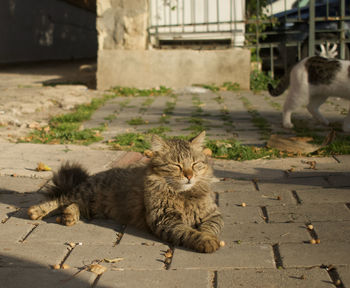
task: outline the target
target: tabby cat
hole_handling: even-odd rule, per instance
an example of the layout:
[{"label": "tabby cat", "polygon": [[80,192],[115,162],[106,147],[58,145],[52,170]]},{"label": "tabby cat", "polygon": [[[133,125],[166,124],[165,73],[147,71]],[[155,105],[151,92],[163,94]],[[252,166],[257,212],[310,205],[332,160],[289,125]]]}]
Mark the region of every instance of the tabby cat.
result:
[{"label": "tabby cat", "polygon": [[[270,95],[275,96],[279,96],[290,86],[287,97],[284,104],[283,113],[283,126],[286,128],[292,128],[291,115],[294,110],[303,105],[307,104],[307,109],[315,119],[325,125],[329,125],[329,121],[320,113],[319,108],[326,100],[330,96],[345,98],[350,100],[350,61],[326,58],[319,56],[313,56],[302,60],[294,66],[292,70],[283,77],[277,87],[273,88],[271,84],[267,85]],[[350,112],[343,121],[343,130],[350,133]]]},{"label": "tabby cat", "polygon": [[53,185],[46,188],[50,200],[41,204],[29,207],[28,214],[32,220],[40,219],[49,214],[56,214],[62,210],[61,223],[68,226],[75,224],[81,216],[87,218],[110,218],[121,224],[129,224],[142,229],[147,229],[164,241],[169,242],[173,245],[180,245],[201,252],[211,253],[220,248],[219,235],[223,226],[223,219],[214,201],[213,193],[210,188],[212,173],[207,157],[203,152],[203,144],[205,136],[204,131],[190,141],[186,141],[177,139],[165,140],[155,135],[152,138],[152,156],[148,163],[134,165],[127,168],[114,168],[91,176],[81,167],[77,164],[65,163],[53,177]]}]

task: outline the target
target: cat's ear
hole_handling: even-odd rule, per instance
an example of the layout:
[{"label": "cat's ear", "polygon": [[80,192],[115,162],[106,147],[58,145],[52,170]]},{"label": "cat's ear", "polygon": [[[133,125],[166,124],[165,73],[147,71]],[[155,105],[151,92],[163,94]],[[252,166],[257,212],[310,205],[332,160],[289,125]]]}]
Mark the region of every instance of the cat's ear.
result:
[{"label": "cat's ear", "polygon": [[153,135],[151,141],[152,151],[155,152],[159,152],[164,150],[164,148],[168,147],[167,143],[160,137],[157,135]]},{"label": "cat's ear", "polygon": [[200,134],[193,138],[190,142],[193,147],[200,150],[203,149],[205,137],[206,134],[205,131],[202,131]]}]

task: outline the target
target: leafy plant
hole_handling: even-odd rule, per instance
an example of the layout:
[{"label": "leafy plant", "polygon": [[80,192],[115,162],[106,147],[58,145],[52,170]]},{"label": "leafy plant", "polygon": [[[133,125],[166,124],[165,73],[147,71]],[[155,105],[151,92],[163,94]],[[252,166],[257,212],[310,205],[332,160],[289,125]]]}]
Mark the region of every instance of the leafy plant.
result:
[{"label": "leafy plant", "polygon": [[270,83],[274,85],[278,84],[277,83],[277,81],[272,78],[270,72],[266,74],[265,72],[257,70],[253,70],[250,75],[250,89],[254,91],[258,91],[267,90],[267,85]]}]

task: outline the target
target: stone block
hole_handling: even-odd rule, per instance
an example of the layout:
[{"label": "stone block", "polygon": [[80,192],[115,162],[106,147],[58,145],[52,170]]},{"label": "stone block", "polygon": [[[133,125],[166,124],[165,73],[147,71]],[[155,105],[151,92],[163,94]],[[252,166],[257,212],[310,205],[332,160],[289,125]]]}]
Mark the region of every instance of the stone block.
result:
[{"label": "stone block", "polygon": [[285,268],[310,267],[333,264],[334,265],[349,265],[350,263],[349,250],[350,252],[350,243],[338,242],[340,243],[323,243],[321,239],[321,244],[311,244],[307,243],[301,244],[282,244],[279,246],[280,254],[282,258],[283,265]]},{"label": "stone block", "polygon": [[228,204],[229,205],[223,204],[225,205],[220,205],[219,209],[224,219],[225,223],[229,224],[233,224],[256,223],[264,223],[264,216],[260,207],[256,207],[252,206],[242,207],[241,205],[231,204],[232,205]]},{"label": "stone block", "polygon": [[36,222],[21,218],[17,218],[16,216],[11,216],[5,223],[1,224],[0,235],[0,242],[4,241],[14,243],[18,243],[18,241],[22,240],[29,232],[35,228],[35,223]]},{"label": "stone block", "polygon": [[293,197],[291,192],[287,191],[280,191],[276,190],[272,191],[267,191],[263,194],[261,191],[253,190],[249,192],[241,191],[240,192],[239,188],[234,192],[219,193],[219,205],[220,207],[236,205],[241,205],[243,202],[250,206],[256,206],[260,207],[265,206],[275,206],[293,204],[295,203],[295,199]]},{"label": "stone block", "polygon": [[255,288],[267,287],[272,288],[290,287],[307,288],[330,288],[334,287],[330,278],[329,277],[327,272],[323,269],[317,268],[311,269],[284,269],[280,270],[274,269],[263,269],[225,270],[217,272],[217,288],[230,287]]},{"label": "stone block", "polygon": [[337,267],[337,271],[344,286],[345,287],[350,287],[350,266],[340,266],[342,267]]},{"label": "stone block", "polygon": [[125,230],[122,238],[120,244],[129,245],[140,245],[151,246],[160,245],[164,246],[164,243],[158,238],[152,234],[148,232],[137,229],[131,226],[127,226]]},{"label": "stone block", "polygon": [[0,266],[13,267],[25,267],[32,268],[33,264],[40,265],[47,268],[53,265],[61,263],[68,251],[67,247],[62,244],[53,244],[45,243],[45,245],[42,243],[29,243],[25,242],[21,243],[13,243],[5,241],[0,243]]},{"label": "stone block", "polygon": [[267,223],[257,224],[253,223],[239,224],[229,224],[225,223],[221,237],[229,247],[233,243],[263,243],[267,244],[286,243],[302,243],[309,240],[310,236],[307,231],[305,226],[297,223]]},{"label": "stone block", "polygon": [[140,286],[145,287],[166,287],[173,288],[177,287],[190,288],[199,288],[210,287],[211,279],[211,272],[200,270],[165,270],[161,271],[157,270],[139,271],[113,271],[109,270],[100,278],[96,287],[98,288],[113,287],[118,287],[139,288]]},{"label": "stone block", "polygon": [[297,193],[299,197],[305,204],[310,203],[316,203],[314,202],[321,203],[350,203],[350,194],[347,189],[341,188],[326,188],[322,189],[314,189],[296,190]]},{"label": "stone block", "polygon": [[123,260],[117,263],[104,263],[104,266],[111,268],[134,270],[160,270],[164,268],[164,254],[169,247],[165,245],[148,246],[144,245],[117,245],[114,247],[111,245],[83,245],[81,246],[76,246],[66,261],[67,264],[73,267],[81,267],[90,264],[96,260],[123,258]]},{"label": "stone block", "polygon": [[73,275],[79,271],[77,269],[61,270],[55,270],[45,267],[40,266],[35,263],[28,262],[28,266],[32,267],[16,267],[16,269],[4,267],[1,267],[0,272],[1,286],[7,288],[30,287],[41,287],[60,288],[64,287],[69,288],[82,288],[91,287],[97,276],[96,274],[89,272],[82,272],[74,276]]},{"label": "stone block", "polygon": [[[65,226],[54,222],[52,223],[45,223],[43,220],[31,234],[26,241],[30,243],[44,242],[51,243],[61,243],[61,244],[73,242],[75,243],[80,242],[84,245],[97,244],[103,244],[107,246],[113,246],[116,242],[118,238],[118,233],[122,232],[122,226],[111,220],[96,219],[89,222],[80,221],[76,224],[72,226]],[[52,218],[48,221],[55,221]]]},{"label": "stone block", "polygon": [[171,269],[185,269],[189,268],[196,269],[217,269],[218,266],[222,269],[231,268],[271,268],[275,267],[274,258],[271,245],[243,244],[237,244],[227,248],[226,246],[211,254],[206,254],[189,251],[181,248],[177,248],[174,253],[171,265]]},{"label": "stone block", "polygon": [[319,238],[322,242],[328,241],[332,242],[336,245],[340,242],[345,242],[350,243],[350,222],[346,221],[342,222],[314,222],[313,225],[316,232]]},{"label": "stone block", "polygon": [[[150,88],[162,85],[173,88],[177,88],[197,84],[213,83],[219,85],[225,82],[229,81],[238,83],[242,89],[249,89],[250,65],[250,51],[247,49],[238,49],[204,51],[184,50],[99,50],[98,61],[97,84],[98,89],[108,89],[113,86],[122,86],[142,88]],[[235,69],[238,65],[239,70]]]},{"label": "stone block", "polygon": [[270,222],[301,222],[299,223],[326,221],[346,221],[350,220],[350,214],[345,204],[337,203],[332,204],[326,203],[314,204],[293,205],[281,206],[271,206],[267,207],[267,211],[268,217]]}]

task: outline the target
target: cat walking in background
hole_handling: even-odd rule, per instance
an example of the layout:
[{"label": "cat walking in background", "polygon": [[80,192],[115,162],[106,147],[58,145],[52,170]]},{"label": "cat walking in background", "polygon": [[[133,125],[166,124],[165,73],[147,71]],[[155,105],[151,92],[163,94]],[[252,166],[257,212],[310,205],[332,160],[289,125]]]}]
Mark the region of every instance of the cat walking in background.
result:
[{"label": "cat walking in background", "polygon": [[[293,126],[291,119],[292,112],[302,105],[307,105],[307,109],[315,119],[325,125],[329,125],[329,121],[320,113],[319,108],[329,97],[338,97],[350,100],[350,61],[334,59],[318,56],[312,56],[304,59],[295,65],[290,72],[283,77],[275,89],[270,83],[268,89],[271,96],[280,96],[289,86],[289,90],[283,108],[283,126],[286,128],[292,128]],[[350,107],[349,112],[345,118],[343,124],[343,130],[350,133]]]},{"label": "cat walking in background", "polygon": [[81,217],[88,218],[110,218],[121,224],[129,224],[142,229],[147,229],[164,241],[169,242],[173,245],[180,245],[201,252],[209,253],[217,250],[220,246],[219,235],[223,226],[223,219],[214,201],[214,195],[210,188],[212,173],[206,155],[202,152],[205,135],[204,131],[191,141],[177,140],[179,139],[165,140],[155,135],[152,139],[152,156],[148,164],[141,164],[124,168],[115,168],[90,176],[83,168],[76,164],[65,163],[53,177],[53,184],[47,188],[49,200],[41,204],[30,207],[28,213],[32,220],[40,219],[49,214],[56,214],[62,212],[61,223],[68,226],[75,224]]}]

